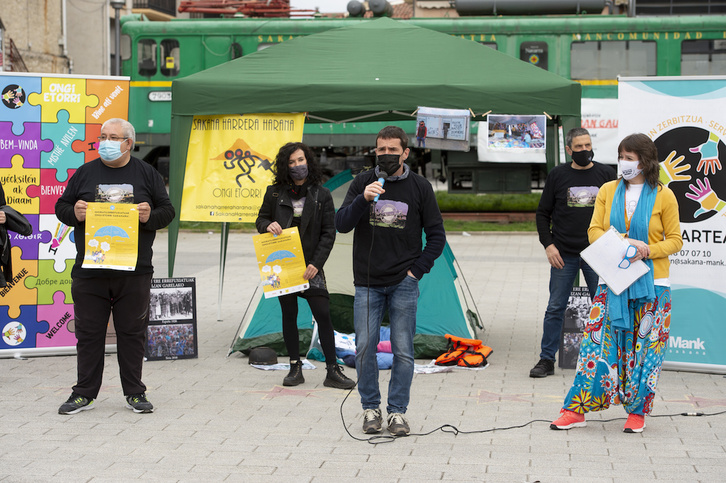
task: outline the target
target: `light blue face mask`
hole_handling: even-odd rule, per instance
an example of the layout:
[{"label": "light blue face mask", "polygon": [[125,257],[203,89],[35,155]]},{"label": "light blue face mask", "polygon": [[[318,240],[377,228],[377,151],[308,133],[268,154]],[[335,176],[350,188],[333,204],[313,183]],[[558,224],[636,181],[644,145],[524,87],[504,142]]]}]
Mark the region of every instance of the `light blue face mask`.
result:
[{"label": "light blue face mask", "polygon": [[98,150],[100,157],[105,161],[114,161],[120,158],[127,151],[121,152],[120,146],[123,141],[104,140],[100,142]]}]

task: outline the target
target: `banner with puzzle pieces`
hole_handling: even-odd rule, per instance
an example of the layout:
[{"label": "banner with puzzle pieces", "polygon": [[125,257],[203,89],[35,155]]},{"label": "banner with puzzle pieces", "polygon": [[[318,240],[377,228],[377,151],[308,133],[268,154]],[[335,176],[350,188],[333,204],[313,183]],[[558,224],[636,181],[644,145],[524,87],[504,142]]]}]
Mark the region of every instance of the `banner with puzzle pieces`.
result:
[{"label": "banner with puzzle pieces", "polygon": [[76,254],[73,228],[61,223],[55,216],[55,203],[62,194],[71,176],[80,165],[97,158],[97,139],[103,122],[112,118],[128,118],[129,77],[111,77],[0,73],[0,179],[8,204],[26,216],[33,227],[33,233],[26,238],[10,231],[13,276],[7,287],[0,288],[0,358],[19,355],[65,353],[75,349],[74,318],[70,273]]}]

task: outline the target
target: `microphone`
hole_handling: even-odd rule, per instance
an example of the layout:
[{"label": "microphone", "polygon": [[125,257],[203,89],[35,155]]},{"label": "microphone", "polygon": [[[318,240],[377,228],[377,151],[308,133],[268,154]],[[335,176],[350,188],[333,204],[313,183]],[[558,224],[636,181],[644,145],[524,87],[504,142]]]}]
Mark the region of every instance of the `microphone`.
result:
[{"label": "microphone", "polygon": [[[382,185],[384,184],[388,176],[387,172],[386,172],[382,170],[379,174],[378,182]],[[377,194],[374,198],[373,202],[377,202],[379,199],[380,194]]]}]

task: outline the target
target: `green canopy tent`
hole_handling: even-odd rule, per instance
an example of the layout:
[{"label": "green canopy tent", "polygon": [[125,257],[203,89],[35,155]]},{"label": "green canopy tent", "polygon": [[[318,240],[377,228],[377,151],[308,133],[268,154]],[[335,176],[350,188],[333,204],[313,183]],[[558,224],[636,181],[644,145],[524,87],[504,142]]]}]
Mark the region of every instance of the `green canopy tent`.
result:
[{"label": "green canopy tent", "polygon": [[[175,208],[180,212],[188,143],[194,116],[278,112],[308,112],[307,123],[410,120],[419,106],[456,109],[467,108],[478,114],[486,113],[524,115],[544,112],[549,115],[547,157],[552,164],[557,155],[557,122],[566,128],[579,126],[581,88],[578,84],[477,43],[386,18],[381,18],[292,40],[172,82],[172,134],[170,180],[170,197]],[[179,224],[178,217],[169,228],[169,276],[173,276]],[[220,288],[222,283],[227,235],[223,234],[220,267]]]},{"label": "green canopy tent", "polygon": [[[386,18],[382,18],[291,40],[172,82],[172,136],[170,178],[170,195],[175,209],[180,210],[188,142],[194,116],[278,112],[308,112],[308,122],[341,122],[365,119],[376,121],[412,119],[411,115],[421,105],[442,108],[468,108],[478,114],[486,113],[527,115],[545,112],[567,128],[579,126],[581,89],[579,84],[474,42]],[[173,275],[178,229],[178,217],[169,228],[169,275]],[[557,130],[549,124],[547,155],[552,164],[557,154]]]}]

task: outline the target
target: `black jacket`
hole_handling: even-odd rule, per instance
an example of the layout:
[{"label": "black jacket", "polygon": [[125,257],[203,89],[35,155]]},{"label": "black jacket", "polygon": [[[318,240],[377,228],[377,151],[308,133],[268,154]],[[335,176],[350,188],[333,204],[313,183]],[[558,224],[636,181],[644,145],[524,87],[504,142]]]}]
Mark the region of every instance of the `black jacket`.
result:
[{"label": "black jacket", "polygon": [[[321,186],[312,185],[308,187],[299,230],[306,265],[311,264],[321,271],[334,245],[336,233],[334,222],[335,211],[331,193],[328,189]],[[256,227],[259,233],[267,233],[267,228],[272,222],[277,221],[283,229],[291,227],[293,219],[293,207],[288,185],[268,185],[256,222]]]},{"label": "black jacket", "polygon": [[32,232],[32,227],[28,220],[21,214],[8,205],[2,205],[0,210],[6,213],[6,222],[0,225],[0,287],[7,287],[7,281],[12,279],[12,260],[10,238],[8,234],[8,230],[13,231],[23,236],[29,236]]}]

